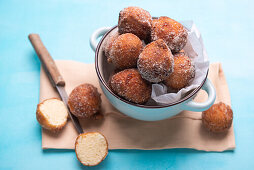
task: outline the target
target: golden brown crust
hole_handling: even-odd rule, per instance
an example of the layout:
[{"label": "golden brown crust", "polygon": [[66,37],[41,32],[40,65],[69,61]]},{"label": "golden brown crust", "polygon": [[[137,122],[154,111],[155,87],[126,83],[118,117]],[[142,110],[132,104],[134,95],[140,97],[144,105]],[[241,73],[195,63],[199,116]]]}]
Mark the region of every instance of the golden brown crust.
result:
[{"label": "golden brown crust", "polygon": [[231,127],[233,119],[233,112],[230,106],[229,106],[224,103],[220,102],[218,103],[213,105],[207,110],[202,113],[202,122],[205,128],[212,132],[223,132],[227,130]]},{"label": "golden brown crust", "polygon": [[143,79],[137,69],[126,69],[112,76],[112,77],[110,81],[110,86],[113,91],[120,96],[123,97],[128,100],[135,103],[142,104],[146,102],[150,99],[152,88],[150,83]]},{"label": "golden brown crust", "polygon": [[147,39],[150,35],[151,30],[151,26],[152,18],[149,12],[141,8],[137,7],[127,7],[120,11],[119,15],[118,26],[119,32],[120,34],[127,33],[132,33],[139,37],[139,38],[143,40]]},{"label": "golden brown crust", "polygon": [[49,98],[51,99],[47,99],[43,101],[37,105],[36,116],[36,118],[40,125],[44,128],[54,133],[57,133],[62,130],[62,128],[66,125],[67,121],[67,119],[63,124],[56,126],[51,124],[42,112],[41,113],[40,106],[44,104],[44,102],[48,101],[49,100],[56,99],[60,101],[62,101],[57,98]]},{"label": "golden brown crust", "polygon": [[110,55],[108,58],[108,62],[114,64],[116,68],[121,69],[131,68],[136,67],[138,58],[140,53],[142,52],[143,46],[142,42],[136,35],[129,33],[125,33],[127,34],[123,34],[116,38],[112,45],[112,47],[110,51]]},{"label": "golden brown crust", "polygon": [[168,78],[164,81],[166,85],[167,86],[172,89],[179,90],[182,88],[186,87],[189,83],[191,79],[195,76],[195,68],[189,57],[183,52],[180,52],[174,55],[174,67],[173,71]]},{"label": "golden brown crust", "polygon": [[80,118],[88,118],[95,114],[100,110],[101,104],[101,95],[98,91],[97,88],[90,84],[86,83],[84,84],[82,84],[73,89],[70,95],[69,94],[68,105],[71,112],[71,113]]},{"label": "golden brown crust", "polygon": [[167,44],[173,53],[176,53],[183,49],[187,42],[187,35],[188,37],[187,31],[183,26],[183,25],[176,21],[168,17],[161,17],[157,19],[153,19],[152,24],[151,35],[151,39],[154,41],[159,39],[163,39]]},{"label": "golden brown crust", "polygon": [[171,52],[167,45],[162,39],[159,39],[147,45],[139,56],[137,63],[137,66],[142,78],[146,79],[147,81],[157,83],[162,81],[166,79],[171,73],[173,69],[174,60]]},{"label": "golden brown crust", "polygon": [[[101,163],[106,157],[108,153],[108,142],[106,139],[106,137],[102,134],[98,132],[89,132],[85,133],[79,134],[77,138],[76,137],[75,146],[75,153],[77,158],[79,162],[85,166],[95,166]],[[78,138],[81,138],[79,137],[84,136],[88,134],[96,134],[94,133],[98,133],[102,135],[105,139],[107,147],[106,151],[107,151],[105,154],[105,155],[101,160],[101,161],[94,165],[89,165],[82,163],[78,156],[76,149],[78,142]]]}]

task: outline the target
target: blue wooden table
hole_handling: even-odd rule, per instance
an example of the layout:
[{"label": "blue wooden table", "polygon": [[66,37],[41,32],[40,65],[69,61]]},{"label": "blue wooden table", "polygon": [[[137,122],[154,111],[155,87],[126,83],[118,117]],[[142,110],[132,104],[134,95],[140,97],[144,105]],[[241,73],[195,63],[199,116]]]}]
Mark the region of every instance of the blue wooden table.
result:
[{"label": "blue wooden table", "polygon": [[40,63],[27,37],[29,33],[39,33],[54,59],[66,59],[89,63],[94,62],[94,54],[89,45],[89,38],[92,32],[99,27],[116,25],[118,18],[118,13],[122,8],[133,5],[142,7],[150,12],[152,16],[169,16],[177,20],[194,20],[202,34],[211,62],[222,62],[231,93],[234,116],[234,127],[236,139],[236,150],[219,153],[211,153],[186,149],[176,149],[153,151],[125,150],[118,150],[110,151],[106,160],[98,166],[90,169],[216,169],[254,169],[254,104],[253,99],[254,93],[252,89],[254,82],[254,54],[253,50],[254,40],[254,22],[253,1],[204,1],[200,0],[191,2],[187,0],[169,2],[168,0],[160,1],[141,1],[131,0],[127,1],[77,0],[0,0],[0,169],[87,169],[77,161],[74,150],[41,150],[41,131],[35,116],[36,106],[39,99],[39,85]]}]

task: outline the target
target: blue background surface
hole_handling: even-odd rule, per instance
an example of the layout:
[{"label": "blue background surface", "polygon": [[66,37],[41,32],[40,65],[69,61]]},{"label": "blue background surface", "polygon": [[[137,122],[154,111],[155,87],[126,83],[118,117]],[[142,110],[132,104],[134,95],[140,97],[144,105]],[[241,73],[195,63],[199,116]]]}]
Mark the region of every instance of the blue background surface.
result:
[{"label": "blue background surface", "polygon": [[40,63],[27,37],[29,33],[39,33],[44,43],[50,52],[54,59],[68,59],[90,63],[94,62],[94,54],[89,45],[89,38],[93,31],[104,26],[112,26],[117,23],[119,11],[123,8],[132,5],[139,6],[149,11],[152,16],[169,16],[177,20],[194,20],[202,35],[211,62],[222,62],[231,93],[234,116],[234,127],[236,139],[236,150],[221,153],[196,151],[189,149],[176,149],[153,151],[125,150],[118,150],[110,151],[106,160],[98,166],[89,169],[216,169],[254,169],[253,157],[254,145],[254,114],[253,99],[254,93],[252,89],[254,82],[253,52],[254,36],[254,15],[253,11],[254,1],[216,1],[212,0],[206,1],[199,0],[191,2],[187,0],[177,1],[167,1],[151,0],[143,1],[131,0],[127,1],[75,0],[0,0],[0,169],[86,169],[76,159],[75,152],[67,150],[41,150],[41,134],[40,127],[36,120],[35,114],[36,106],[39,100],[39,81]]}]

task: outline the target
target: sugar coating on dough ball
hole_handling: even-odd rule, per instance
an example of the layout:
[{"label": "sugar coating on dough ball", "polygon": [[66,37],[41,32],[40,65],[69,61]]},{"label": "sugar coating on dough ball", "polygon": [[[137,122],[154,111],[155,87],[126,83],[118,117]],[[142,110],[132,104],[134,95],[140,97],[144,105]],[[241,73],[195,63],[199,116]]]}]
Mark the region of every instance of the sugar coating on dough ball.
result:
[{"label": "sugar coating on dough ball", "polygon": [[105,39],[104,42],[105,40],[104,46],[103,44],[102,48],[104,52],[106,57],[109,57],[111,48],[112,48],[112,45],[116,38],[118,38],[119,34],[117,31],[115,32],[113,32],[109,34],[108,35]]},{"label": "sugar coating on dough ball", "polygon": [[157,19],[153,19],[152,23],[151,36],[152,41],[154,41],[159,39],[163,39],[167,44],[173,53],[176,53],[183,49],[187,42],[187,38],[188,34],[186,29],[183,26],[183,25],[176,21],[168,17],[161,17]]},{"label": "sugar coating on dough ball", "polygon": [[150,82],[158,83],[164,80],[170,75],[173,70],[174,59],[172,54],[166,43],[161,39],[159,39],[147,45],[142,52],[139,57],[137,64],[138,69],[142,77],[143,78]]},{"label": "sugar coating on dough ball", "polygon": [[152,89],[151,84],[143,79],[142,78],[137,69],[126,69],[113,75],[110,81],[110,86],[113,91],[120,96],[128,100],[129,101],[140,104],[142,104],[146,102],[150,99]]},{"label": "sugar coating on dough ball", "polygon": [[110,56],[108,57],[108,61],[109,63],[113,63],[116,68],[119,69],[123,69],[136,67],[138,58],[140,53],[142,52],[143,46],[142,41],[135,35],[131,33],[121,34],[118,38],[116,38],[112,45],[112,47],[110,51]]},{"label": "sugar coating on dough ball", "polygon": [[227,130],[231,127],[233,119],[233,112],[230,106],[229,106],[224,103],[220,102],[211,106],[210,108],[202,113],[202,122],[205,128],[212,132],[223,132]]},{"label": "sugar coating on dough ball", "polygon": [[81,84],[72,90],[71,94],[69,95],[68,104],[71,113],[80,118],[85,118],[90,117],[94,115],[99,111],[101,104],[101,96],[97,89],[97,88],[90,84]]},{"label": "sugar coating on dough ball", "polygon": [[167,86],[172,89],[179,90],[182,88],[186,87],[189,83],[191,79],[195,76],[195,69],[194,65],[191,60],[184,52],[181,52],[174,55],[174,71],[170,75],[165,81],[166,86]]},{"label": "sugar coating on dough ball", "polygon": [[132,33],[139,37],[139,38],[143,40],[147,39],[150,35],[151,30],[151,26],[152,18],[149,12],[141,8],[137,7],[127,7],[120,11],[119,15],[118,26],[119,32],[120,34],[127,33]]}]

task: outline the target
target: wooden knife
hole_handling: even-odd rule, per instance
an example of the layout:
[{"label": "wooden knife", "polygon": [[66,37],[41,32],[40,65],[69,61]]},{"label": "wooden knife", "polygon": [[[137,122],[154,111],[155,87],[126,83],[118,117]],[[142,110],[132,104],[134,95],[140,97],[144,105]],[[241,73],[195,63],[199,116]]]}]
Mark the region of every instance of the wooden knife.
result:
[{"label": "wooden knife", "polygon": [[76,116],[73,115],[70,111],[67,104],[68,100],[68,96],[65,90],[65,82],[58,69],[54,61],[44,45],[43,44],[38,34],[29,34],[29,36],[28,37],[40,60],[44,70],[46,73],[53,87],[56,89],[62,100],[68,109],[68,113],[75,127],[79,134],[83,133],[83,129],[82,129],[80,124]]}]

